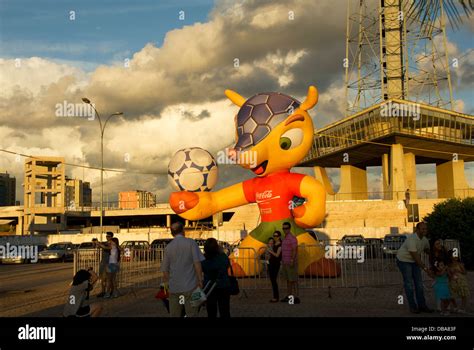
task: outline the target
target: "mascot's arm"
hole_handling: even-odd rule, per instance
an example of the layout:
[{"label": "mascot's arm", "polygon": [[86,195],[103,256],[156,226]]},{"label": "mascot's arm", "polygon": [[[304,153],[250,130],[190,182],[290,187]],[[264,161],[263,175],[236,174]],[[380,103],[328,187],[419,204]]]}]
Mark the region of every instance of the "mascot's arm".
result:
[{"label": "mascot's arm", "polygon": [[326,208],[325,209],[326,202],[326,192],[322,184],[314,178],[310,176],[305,176],[302,180],[299,188],[301,196],[306,199],[306,202],[293,210],[295,221],[300,227],[307,228],[311,228],[320,225],[325,218]]},{"label": "mascot's arm", "polygon": [[179,215],[184,218],[190,220],[198,220],[206,218],[216,213],[227,209],[237,207],[249,203],[246,198],[243,187],[243,183],[239,183],[215,192],[188,192],[184,191],[172,193],[169,200],[171,208]]}]

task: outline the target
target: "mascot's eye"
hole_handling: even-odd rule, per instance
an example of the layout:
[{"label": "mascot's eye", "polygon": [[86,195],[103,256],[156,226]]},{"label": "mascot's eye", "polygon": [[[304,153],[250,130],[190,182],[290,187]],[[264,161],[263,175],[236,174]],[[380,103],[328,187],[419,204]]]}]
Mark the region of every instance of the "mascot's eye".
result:
[{"label": "mascot's eye", "polygon": [[287,137],[281,137],[280,140],[280,147],[285,150],[286,150],[290,149],[292,142],[291,144],[291,139],[290,139]]},{"label": "mascot's eye", "polygon": [[294,128],[296,129],[291,129],[287,131],[282,135],[281,136],[279,141],[280,145],[280,146],[283,150],[287,150],[292,149],[298,146],[302,143],[303,139],[303,130],[298,128]]}]

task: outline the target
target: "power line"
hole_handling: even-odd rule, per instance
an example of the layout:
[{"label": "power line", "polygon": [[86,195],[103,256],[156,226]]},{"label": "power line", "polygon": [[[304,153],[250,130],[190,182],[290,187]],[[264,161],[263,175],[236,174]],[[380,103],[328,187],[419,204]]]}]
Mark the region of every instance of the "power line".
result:
[{"label": "power line", "polygon": [[[104,168],[103,171],[122,173],[129,173],[147,175],[165,175],[168,173],[164,172],[144,172],[132,170],[117,169],[111,168]],[[65,162],[62,164],[70,166],[94,170],[102,170],[100,167],[91,166],[82,164],[78,164],[74,163]],[[0,149],[0,152],[2,152],[23,157],[27,158],[40,159],[42,159],[35,156],[30,155],[12,151],[4,149]]]}]

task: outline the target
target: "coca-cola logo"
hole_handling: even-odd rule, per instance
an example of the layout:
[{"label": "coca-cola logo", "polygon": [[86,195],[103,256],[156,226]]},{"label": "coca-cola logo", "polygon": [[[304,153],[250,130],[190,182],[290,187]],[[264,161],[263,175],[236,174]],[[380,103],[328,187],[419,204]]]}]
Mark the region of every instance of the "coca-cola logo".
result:
[{"label": "coca-cola logo", "polygon": [[268,199],[272,197],[272,190],[267,190],[263,192],[257,192],[256,195],[257,200],[259,200]]}]

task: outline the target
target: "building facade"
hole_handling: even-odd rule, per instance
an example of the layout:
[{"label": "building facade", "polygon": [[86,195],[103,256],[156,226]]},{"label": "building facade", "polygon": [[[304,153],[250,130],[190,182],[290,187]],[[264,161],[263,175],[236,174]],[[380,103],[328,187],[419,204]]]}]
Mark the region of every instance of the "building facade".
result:
[{"label": "building facade", "polygon": [[131,209],[148,208],[156,206],[156,196],[152,193],[147,191],[139,190],[135,190],[133,191],[129,191],[119,192],[119,209]]},{"label": "building facade", "polygon": [[72,179],[66,178],[66,205],[69,209],[74,210],[79,210],[84,207],[88,207],[92,206],[92,191],[90,187],[90,183],[77,179]]},{"label": "building facade", "polygon": [[0,176],[0,206],[14,206],[16,198],[16,178],[12,177],[7,173],[2,173]]}]

